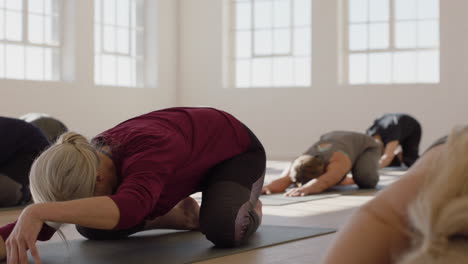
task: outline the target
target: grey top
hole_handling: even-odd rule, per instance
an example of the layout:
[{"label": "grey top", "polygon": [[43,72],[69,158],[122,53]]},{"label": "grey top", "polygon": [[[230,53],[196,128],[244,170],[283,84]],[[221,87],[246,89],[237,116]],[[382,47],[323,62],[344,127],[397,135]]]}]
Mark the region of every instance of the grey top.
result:
[{"label": "grey top", "polygon": [[350,159],[353,165],[361,153],[365,151],[370,148],[378,148],[379,144],[370,136],[366,135],[362,133],[343,131],[332,131],[321,136],[319,141],[312,146],[304,153],[309,155],[322,157],[326,164],[328,164],[329,160],[333,153],[338,151],[342,152],[347,155]]}]

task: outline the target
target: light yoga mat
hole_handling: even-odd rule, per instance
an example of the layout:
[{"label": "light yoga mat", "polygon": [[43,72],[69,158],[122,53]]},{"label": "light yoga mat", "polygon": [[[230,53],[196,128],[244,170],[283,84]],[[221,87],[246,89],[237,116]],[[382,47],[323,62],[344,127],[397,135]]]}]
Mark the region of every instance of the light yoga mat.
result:
[{"label": "light yoga mat", "polygon": [[109,241],[90,241],[82,239],[68,241],[69,245],[69,252],[64,242],[48,242],[38,245],[39,253],[43,264],[76,264],[80,263],[93,264],[102,264],[106,263],[119,264],[137,263],[144,264],[162,263],[167,264],[190,263],[215,258],[293,241],[332,233],[337,230],[326,228],[274,226],[261,226],[246,245],[238,248],[216,248],[200,232],[190,231],[172,231],[164,230],[142,232],[123,240]]},{"label": "light yoga mat", "polygon": [[276,206],[291,204],[304,202],[323,199],[329,198],[333,198],[341,195],[337,193],[323,194],[309,195],[307,196],[293,197],[284,196],[282,192],[281,194],[277,194],[265,195],[260,196],[260,200],[261,200],[263,205]]}]

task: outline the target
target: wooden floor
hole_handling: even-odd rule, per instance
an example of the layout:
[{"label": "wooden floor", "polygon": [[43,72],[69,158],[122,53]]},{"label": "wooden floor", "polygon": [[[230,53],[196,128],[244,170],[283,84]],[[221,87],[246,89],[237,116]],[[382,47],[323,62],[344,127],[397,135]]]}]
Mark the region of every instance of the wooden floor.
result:
[{"label": "wooden floor", "polygon": [[[332,198],[279,206],[264,206],[263,211],[264,215],[263,220],[263,224],[270,225],[279,225],[308,227],[310,226],[340,229],[354,210],[361,205],[373,198],[376,192],[375,190],[344,193],[340,196]],[[243,263],[267,264],[282,263],[319,263],[328,247],[336,236],[335,234],[321,236],[254,250],[210,260],[197,262],[199,264],[211,264],[220,263],[224,264]],[[15,221],[22,210],[2,210],[0,212],[0,226]],[[267,175],[266,182],[270,181],[277,176],[278,172],[288,164],[284,162],[269,162],[268,167],[273,169],[275,173]],[[80,235],[70,226],[65,226],[64,232],[68,239],[72,239]],[[397,179],[403,172],[386,172],[386,174],[391,176],[390,181]],[[52,240],[59,241],[59,237],[55,235]]]}]

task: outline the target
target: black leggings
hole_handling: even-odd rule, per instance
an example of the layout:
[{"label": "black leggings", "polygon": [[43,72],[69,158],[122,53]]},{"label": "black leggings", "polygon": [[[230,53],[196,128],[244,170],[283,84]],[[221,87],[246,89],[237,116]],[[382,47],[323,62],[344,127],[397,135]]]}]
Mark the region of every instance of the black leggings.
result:
[{"label": "black leggings", "polygon": [[[266,165],[266,158],[265,151],[262,145],[255,135],[246,127],[251,143],[249,148],[245,152],[224,161],[214,166],[209,172],[199,187],[202,193],[202,200],[199,220],[201,232],[205,234],[207,238],[217,246],[224,247],[230,247],[240,245],[246,242],[259,226],[261,221],[261,216],[257,215],[254,209],[257,204],[264,180]],[[143,230],[144,223],[127,230],[99,230],[77,226],[78,232],[88,239],[119,239],[124,238],[132,234]]]}]

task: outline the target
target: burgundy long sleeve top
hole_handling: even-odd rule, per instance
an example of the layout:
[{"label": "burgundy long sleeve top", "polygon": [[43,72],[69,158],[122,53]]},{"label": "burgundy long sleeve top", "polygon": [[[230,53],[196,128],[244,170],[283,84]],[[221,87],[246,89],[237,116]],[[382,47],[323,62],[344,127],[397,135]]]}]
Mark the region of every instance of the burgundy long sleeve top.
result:
[{"label": "burgundy long sleeve top", "polygon": [[[152,219],[165,214],[174,207],[177,203],[196,191],[207,173],[213,166],[223,161],[246,151],[250,143],[250,139],[242,123],[229,114],[225,112],[211,108],[194,108],[180,107],[166,109],[152,112],[130,119],[100,134],[93,139],[95,143],[108,145],[112,151],[112,159],[116,168],[119,184],[115,194],[109,196],[116,204],[120,211],[120,218],[117,225],[114,229],[125,229],[130,228],[148,219]],[[0,235],[5,241],[15,225],[11,224],[0,228]],[[52,235],[50,229],[45,225],[38,238],[40,240],[48,240]]]}]

